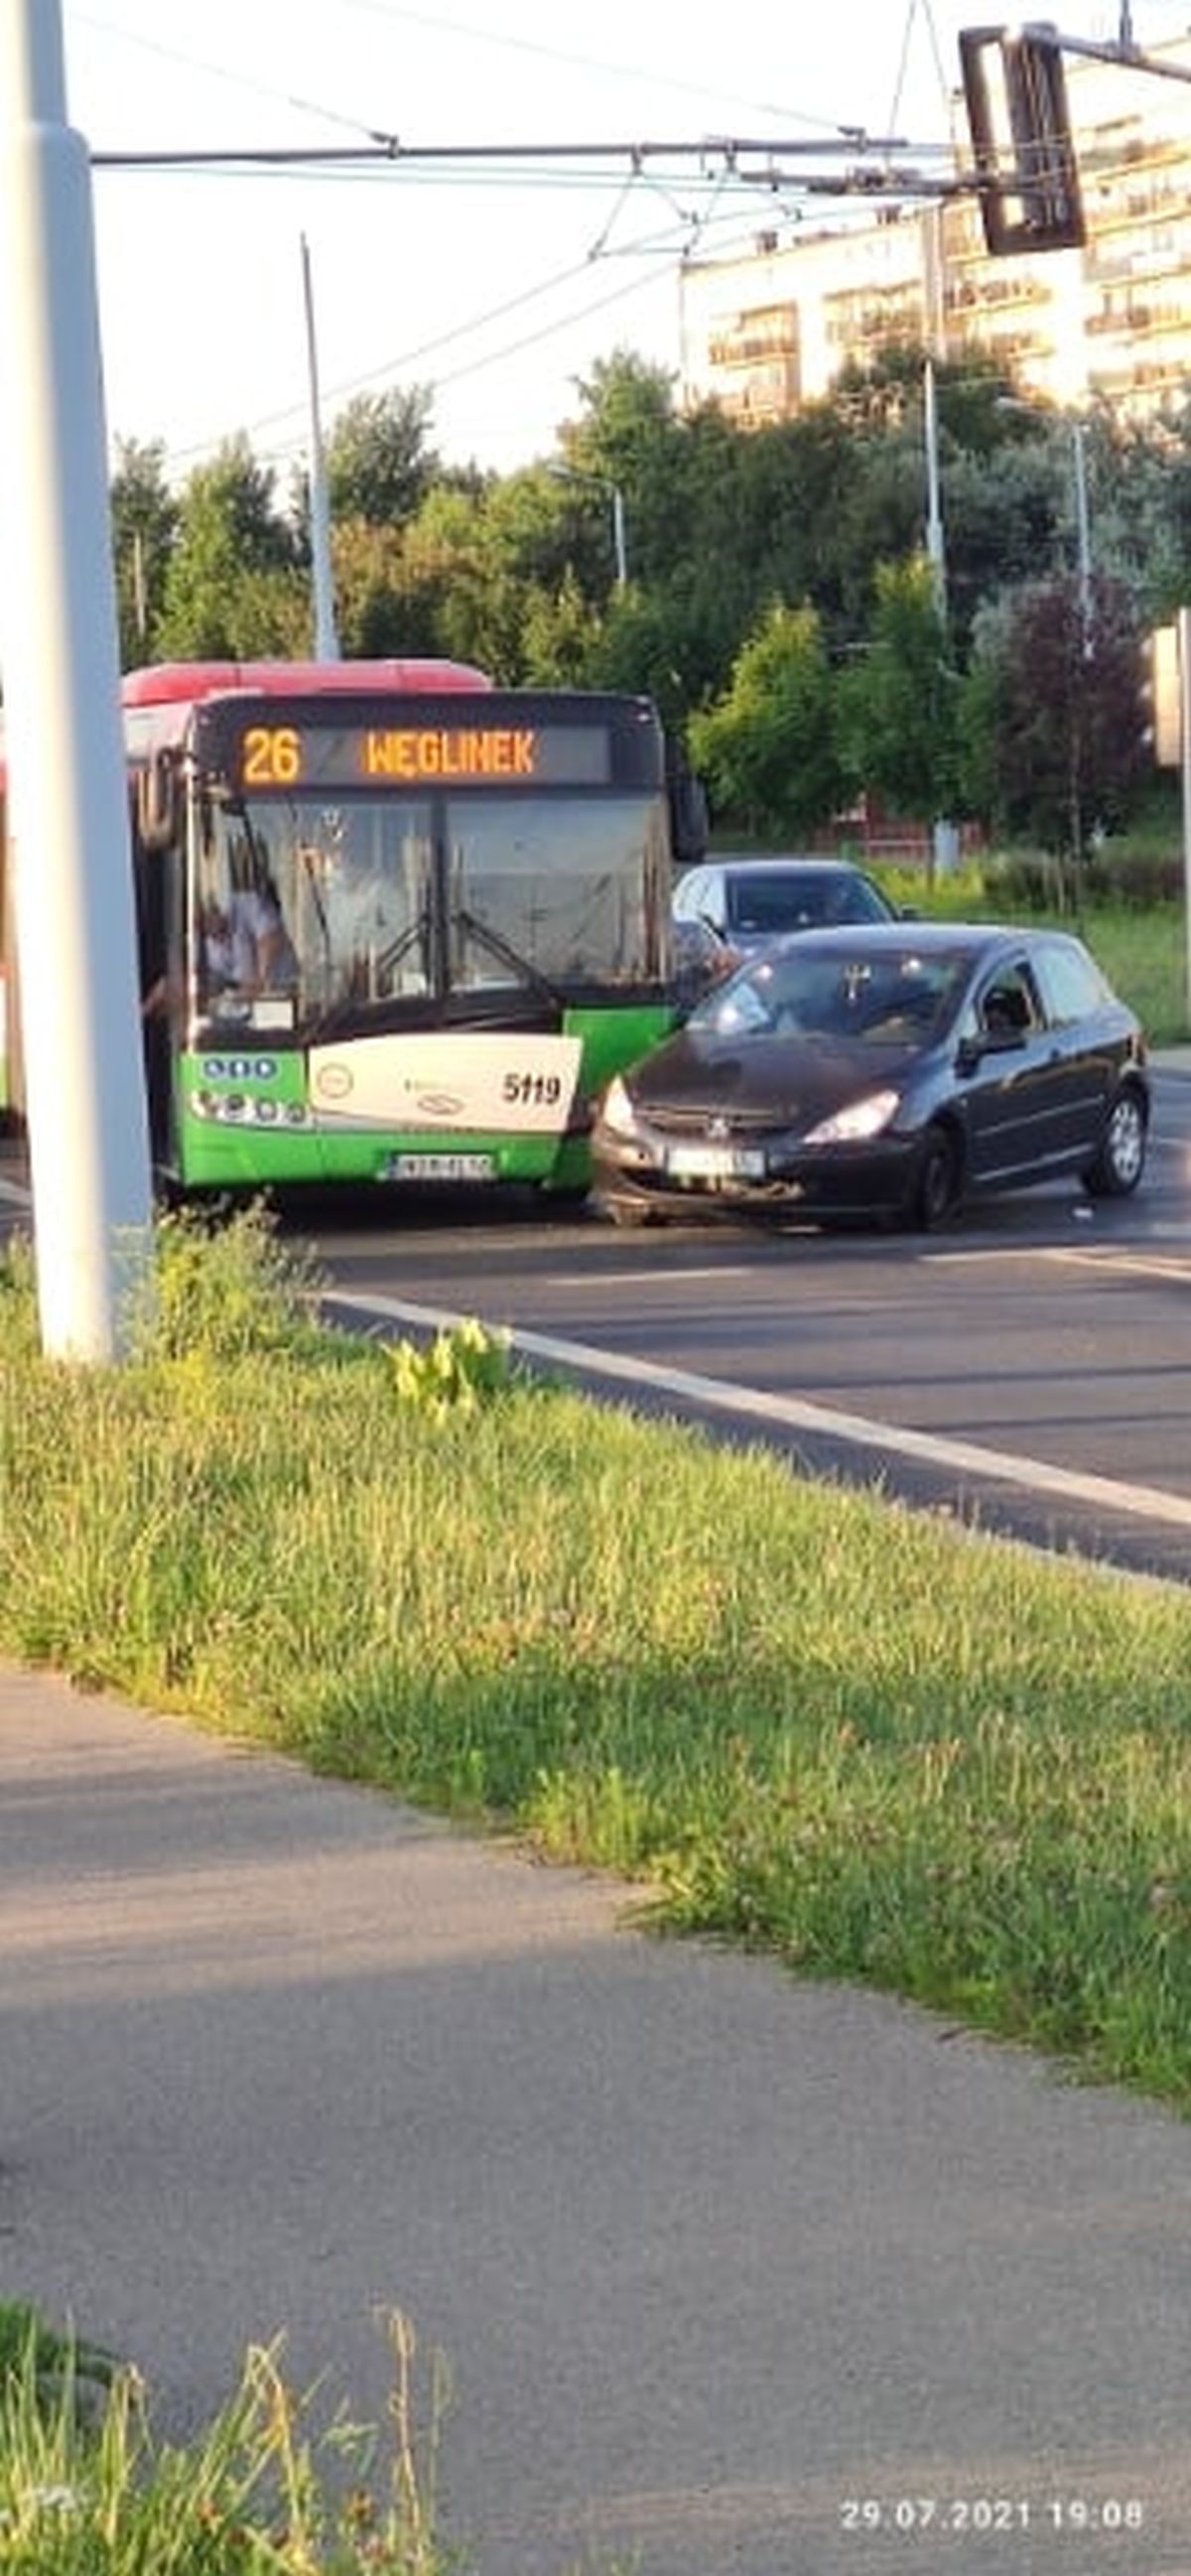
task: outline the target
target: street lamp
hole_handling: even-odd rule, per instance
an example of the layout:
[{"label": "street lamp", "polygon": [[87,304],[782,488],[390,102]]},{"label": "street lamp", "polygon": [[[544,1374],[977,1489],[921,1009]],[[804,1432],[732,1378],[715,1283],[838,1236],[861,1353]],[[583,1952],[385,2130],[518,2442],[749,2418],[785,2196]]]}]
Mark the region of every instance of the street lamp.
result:
[{"label": "street lamp", "polygon": [[612,528],[616,589],[623,591],[628,581],[626,526],[624,496],[618,484],[601,475],[560,462],[551,462],[547,470],[557,479],[573,482],[603,492],[610,497],[612,508]]},{"label": "street lamp", "polygon": [[[945,546],[941,504],[935,364],[929,353],[923,361],[923,398],[927,488],[926,551],[931,570],[936,613],[945,640],[947,623],[947,592]],[[932,833],[934,874],[941,876],[954,872],[958,862],[959,838],[955,822],[946,815],[935,816]]]},{"label": "street lamp", "polygon": [[923,367],[924,425],[926,457],[927,490],[926,550],[933,576],[936,607],[941,621],[945,623],[947,610],[945,551],[941,507],[935,367],[932,356],[926,355]]},{"label": "street lamp", "polygon": [[1086,462],[1086,425],[1076,419],[1072,424],[1079,596],[1083,658],[1088,661],[1094,657],[1092,574]]}]

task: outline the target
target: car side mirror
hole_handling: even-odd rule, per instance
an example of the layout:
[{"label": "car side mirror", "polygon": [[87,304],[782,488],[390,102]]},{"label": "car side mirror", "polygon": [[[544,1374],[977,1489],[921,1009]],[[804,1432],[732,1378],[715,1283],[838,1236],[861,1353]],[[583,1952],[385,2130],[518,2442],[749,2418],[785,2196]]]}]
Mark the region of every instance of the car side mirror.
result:
[{"label": "car side mirror", "polygon": [[1025,1051],[1028,1033],[1018,1030],[985,1031],[977,1035],[961,1039],[957,1048],[956,1061],[957,1071],[962,1075],[970,1075],[986,1057]]}]

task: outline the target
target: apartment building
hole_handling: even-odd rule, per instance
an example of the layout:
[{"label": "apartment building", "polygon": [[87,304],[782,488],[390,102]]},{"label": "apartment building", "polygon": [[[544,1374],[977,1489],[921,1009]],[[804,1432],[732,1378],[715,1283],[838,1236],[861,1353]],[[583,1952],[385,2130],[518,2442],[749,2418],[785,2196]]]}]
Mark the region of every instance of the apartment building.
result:
[{"label": "apartment building", "polygon": [[[844,199],[828,223],[768,228],[741,257],[687,263],[681,285],[684,401],[715,400],[736,422],[758,426],[782,419],[825,392],[846,360],[864,361],[890,339],[920,341],[943,359],[973,345],[997,359],[1022,390],[1077,409],[1103,398],[1122,416],[1146,417],[1191,396],[1191,83],[1074,57],[1066,73],[1087,237],[1082,248],[991,258],[974,195],[856,210]],[[1154,49],[1152,58],[1191,68],[1191,37]]]}]

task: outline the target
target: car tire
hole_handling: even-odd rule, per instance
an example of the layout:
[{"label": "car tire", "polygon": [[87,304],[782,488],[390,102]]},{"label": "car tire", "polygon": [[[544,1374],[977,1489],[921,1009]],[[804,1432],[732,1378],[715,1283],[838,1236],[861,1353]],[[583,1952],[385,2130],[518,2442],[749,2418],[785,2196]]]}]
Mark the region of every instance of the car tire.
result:
[{"label": "car tire", "polygon": [[911,1221],[922,1230],[934,1231],[943,1225],[955,1211],[960,1195],[961,1165],[959,1144],[953,1129],[939,1120],[927,1127],[918,1164],[910,1206]]},{"label": "car tire", "polygon": [[1147,1116],[1144,1101],[1134,1085],[1125,1085],[1116,1095],[1110,1107],[1097,1154],[1081,1176],[1085,1190],[1093,1197],[1119,1197],[1128,1195],[1138,1186],[1144,1170],[1147,1144]]}]

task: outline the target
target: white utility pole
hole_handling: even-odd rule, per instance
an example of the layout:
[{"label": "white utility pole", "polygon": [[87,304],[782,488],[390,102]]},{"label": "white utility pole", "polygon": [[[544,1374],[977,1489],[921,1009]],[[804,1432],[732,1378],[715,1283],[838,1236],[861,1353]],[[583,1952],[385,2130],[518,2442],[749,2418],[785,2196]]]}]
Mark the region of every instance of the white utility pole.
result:
[{"label": "white utility pole", "polygon": [[613,538],[617,588],[623,592],[628,582],[627,542],[624,497],[620,487],[614,484],[611,488],[613,511]]},{"label": "white utility pole", "polygon": [[322,662],[340,659],[331,559],[329,503],[323,444],[313,299],[309,251],[306,237],[300,237],[306,322],[311,440],[310,504],[316,658]]},{"label": "white utility pole", "polygon": [[1091,661],[1095,656],[1091,543],[1087,482],[1085,424],[1079,420],[1072,422],[1079,603],[1083,658]]},{"label": "white utility pole", "polygon": [[[927,555],[932,577],[934,602],[942,633],[946,637],[948,606],[945,543],[941,503],[936,376],[934,359],[928,353],[923,365],[923,398],[927,504],[925,530]],[[958,863],[959,839],[956,824],[947,816],[936,816],[932,825],[933,867],[939,877],[954,873]]]},{"label": "white utility pole", "polygon": [[145,1271],[151,1252],[151,1192],[127,803],[120,712],[119,659],[98,325],[89,157],[84,140],[67,126],[60,0],[4,0],[0,8],[0,328],[5,357],[0,424],[0,526],[4,555],[0,640],[39,1311],[46,1355],[96,1363],[119,1356],[131,1278]]},{"label": "white utility pole", "polygon": [[1191,608],[1184,606],[1178,610],[1176,624],[1179,690],[1179,749],[1182,791],[1186,993],[1188,1009],[1191,1013]]},{"label": "white utility pole", "polygon": [[936,608],[941,622],[947,623],[947,589],[944,535],[941,508],[936,382],[934,361],[928,354],[923,364],[923,392],[927,501],[926,526],[926,551],[932,575]]}]

